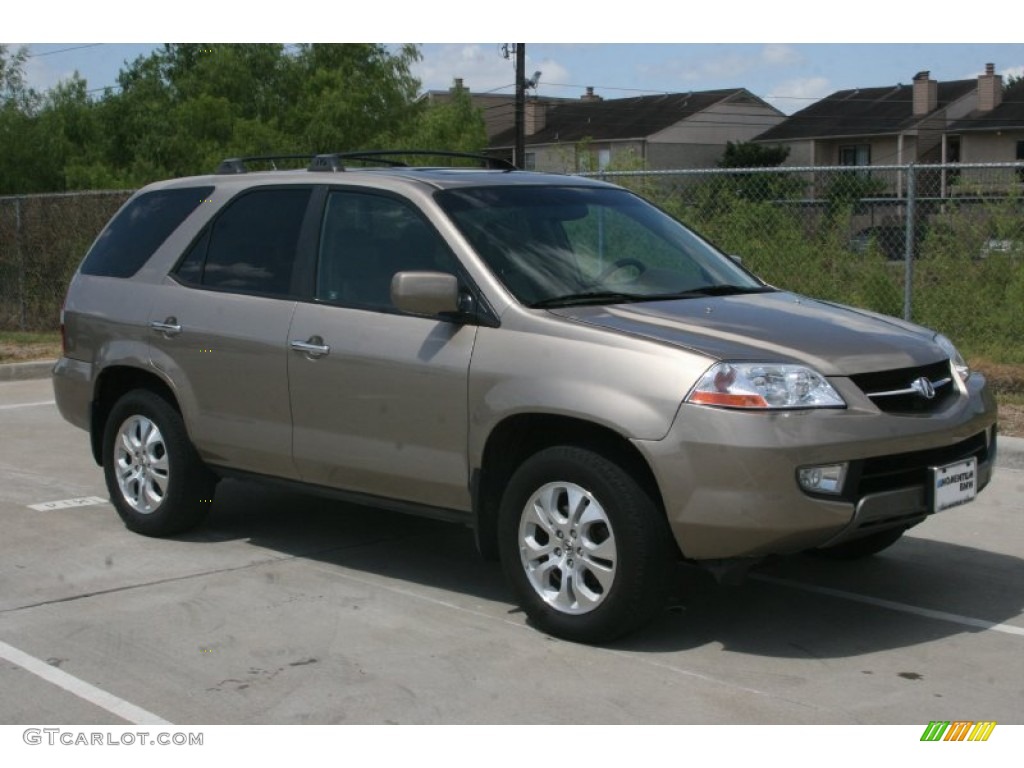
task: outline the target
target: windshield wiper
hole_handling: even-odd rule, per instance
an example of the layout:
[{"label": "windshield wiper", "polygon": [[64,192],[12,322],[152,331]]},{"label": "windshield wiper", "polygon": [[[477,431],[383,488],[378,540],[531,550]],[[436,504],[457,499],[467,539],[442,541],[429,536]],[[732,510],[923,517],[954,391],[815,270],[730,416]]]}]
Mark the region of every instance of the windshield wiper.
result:
[{"label": "windshield wiper", "polygon": [[560,295],[539,300],[528,305],[531,308],[548,308],[613,303],[624,303],[647,300],[647,296],[640,294],[634,294],[606,291],[593,291]]},{"label": "windshield wiper", "polygon": [[539,300],[530,304],[530,308],[550,308],[574,306],[625,303],[633,303],[714,296],[720,296],[772,292],[777,289],[766,286],[711,285],[701,288],[679,292],[652,294],[637,294],[607,291],[592,291],[560,295]]},{"label": "windshield wiper", "polygon": [[773,292],[777,290],[769,286],[710,285],[705,287],[678,292],[647,295],[641,298],[645,300],[658,300],[681,299],[717,296],[725,296]]}]

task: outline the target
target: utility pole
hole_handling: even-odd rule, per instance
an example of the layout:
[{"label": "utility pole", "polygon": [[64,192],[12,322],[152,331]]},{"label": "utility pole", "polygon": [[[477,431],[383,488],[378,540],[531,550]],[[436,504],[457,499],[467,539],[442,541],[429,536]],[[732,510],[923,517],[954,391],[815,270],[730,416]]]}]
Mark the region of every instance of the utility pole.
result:
[{"label": "utility pole", "polygon": [[513,161],[514,165],[522,170],[525,166],[525,86],[525,44],[517,43],[515,50],[515,135]]}]

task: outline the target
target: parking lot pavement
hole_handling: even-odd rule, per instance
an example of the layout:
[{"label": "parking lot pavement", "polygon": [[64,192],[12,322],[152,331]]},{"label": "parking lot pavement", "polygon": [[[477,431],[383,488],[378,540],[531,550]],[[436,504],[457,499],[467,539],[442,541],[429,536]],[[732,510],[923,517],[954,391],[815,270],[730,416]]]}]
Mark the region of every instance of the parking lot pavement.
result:
[{"label": "parking lot pavement", "polygon": [[[928,520],[879,557],[841,564],[804,555],[763,564],[739,587],[718,586],[704,571],[680,566],[673,602],[652,626],[607,648],[586,647],[555,640],[529,627],[511,601],[497,565],[478,560],[467,529],[232,481],[221,483],[209,522],[190,535],[164,540],[147,539],[125,530],[108,502],[100,470],[90,457],[87,435],[60,420],[48,380],[0,383],[0,723],[85,723],[168,722],[179,724],[260,723],[891,723],[924,725],[939,718],[1024,723],[1024,570],[1019,553],[1024,552],[1024,470],[1002,468],[977,502]],[[80,506],[53,504],[74,498]]]}]

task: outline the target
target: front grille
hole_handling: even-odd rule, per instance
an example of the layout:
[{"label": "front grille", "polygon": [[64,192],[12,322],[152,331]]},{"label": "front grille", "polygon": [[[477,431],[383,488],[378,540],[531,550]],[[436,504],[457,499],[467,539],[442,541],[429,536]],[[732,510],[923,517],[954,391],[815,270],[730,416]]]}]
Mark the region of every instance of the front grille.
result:
[{"label": "front grille", "polygon": [[851,469],[859,475],[854,486],[854,498],[858,499],[869,494],[916,486],[924,487],[929,483],[928,468],[957,462],[975,456],[979,465],[989,460],[989,448],[985,431],[952,446],[915,452],[876,457],[853,463]]},{"label": "front grille", "polygon": [[[943,360],[936,363],[924,366],[853,375],[850,378],[872,401],[882,412],[898,414],[918,414],[935,412],[943,408],[959,394],[949,360]],[[915,391],[911,391],[913,383],[924,378],[934,386],[934,396],[930,399]]]}]

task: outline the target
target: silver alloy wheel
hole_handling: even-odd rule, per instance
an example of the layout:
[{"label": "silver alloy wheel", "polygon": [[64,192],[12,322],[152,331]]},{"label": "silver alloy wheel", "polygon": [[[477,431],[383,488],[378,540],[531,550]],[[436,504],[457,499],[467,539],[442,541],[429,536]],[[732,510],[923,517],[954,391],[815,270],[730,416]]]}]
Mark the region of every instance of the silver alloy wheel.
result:
[{"label": "silver alloy wheel", "polygon": [[114,449],[116,480],[123,499],[135,511],[142,514],[150,514],[158,510],[166,496],[169,480],[169,468],[167,450],[162,433],[153,421],[143,415],[133,415],[125,420],[118,431],[117,440]]},{"label": "silver alloy wheel", "polygon": [[584,614],[594,610],[606,599],[613,585],[617,560],[616,542],[607,513],[593,495],[578,485],[568,482],[546,483],[529,498],[522,512],[519,527],[519,548],[522,565],[530,585],[545,602],[559,612],[572,615]]}]

